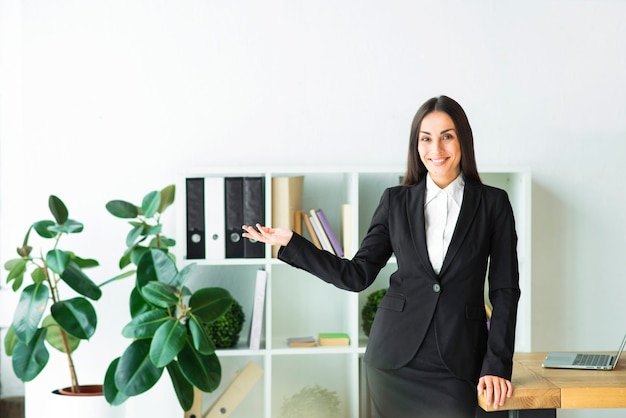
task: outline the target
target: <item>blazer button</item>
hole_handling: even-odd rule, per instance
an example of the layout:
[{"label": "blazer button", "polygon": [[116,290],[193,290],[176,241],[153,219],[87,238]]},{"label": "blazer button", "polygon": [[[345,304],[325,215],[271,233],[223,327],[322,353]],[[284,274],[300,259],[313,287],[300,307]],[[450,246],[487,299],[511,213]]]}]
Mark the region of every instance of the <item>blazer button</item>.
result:
[{"label": "blazer button", "polygon": [[440,285],[436,283],[436,284],[433,285],[433,290],[435,293],[439,293],[441,289]]}]

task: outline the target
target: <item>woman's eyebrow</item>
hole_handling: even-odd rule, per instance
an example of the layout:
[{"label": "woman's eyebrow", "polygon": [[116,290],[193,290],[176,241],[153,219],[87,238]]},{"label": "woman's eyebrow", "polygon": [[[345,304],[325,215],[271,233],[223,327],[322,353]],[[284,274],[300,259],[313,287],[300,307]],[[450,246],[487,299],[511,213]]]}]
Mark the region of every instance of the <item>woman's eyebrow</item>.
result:
[{"label": "woman's eyebrow", "polygon": [[[444,130],[443,129],[440,134],[446,133],[450,131],[455,131],[455,128],[449,128]],[[419,131],[419,133],[430,135],[432,135],[429,132],[425,131]]]}]

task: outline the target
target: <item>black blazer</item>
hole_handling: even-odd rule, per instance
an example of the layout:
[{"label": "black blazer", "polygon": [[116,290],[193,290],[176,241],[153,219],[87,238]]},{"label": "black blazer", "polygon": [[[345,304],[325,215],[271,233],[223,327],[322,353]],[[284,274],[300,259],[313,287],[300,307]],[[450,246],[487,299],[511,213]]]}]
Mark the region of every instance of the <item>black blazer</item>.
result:
[{"label": "black blazer", "polygon": [[[517,242],[512,208],[505,191],[469,180],[465,184],[463,201],[457,224],[439,275],[435,273],[429,260],[426,244],[424,211],[425,179],[415,186],[399,186],[386,189],[373,216],[369,230],[352,260],[343,259],[317,248],[302,236],[295,234],[286,247],[280,249],[278,258],[296,267],[303,269],[340,288],[358,292],[370,286],[393,253],[397,258],[397,271],[390,276],[389,289],[379,305],[370,334],[365,359],[372,366],[385,369],[401,368],[411,361],[421,344],[432,321],[437,335],[437,342],[443,361],[456,376],[475,382],[483,375],[496,375],[511,380],[517,307],[520,294],[518,264],[516,248]],[[493,307],[490,332],[486,327],[486,314],[484,306],[484,285],[488,268],[489,297]]]}]

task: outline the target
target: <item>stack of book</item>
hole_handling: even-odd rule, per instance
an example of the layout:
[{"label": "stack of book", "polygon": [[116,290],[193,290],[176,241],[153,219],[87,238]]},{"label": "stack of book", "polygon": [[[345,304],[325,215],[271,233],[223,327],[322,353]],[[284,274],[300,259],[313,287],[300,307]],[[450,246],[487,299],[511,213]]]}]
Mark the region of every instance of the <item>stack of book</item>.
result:
[{"label": "stack of book", "polygon": [[320,347],[321,346],[348,346],[350,343],[350,339],[348,334],[344,333],[320,333],[318,337]]},{"label": "stack of book", "polygon": [[316,246],[340,257],[344,257],[344,251],[336,235],[331,227],[325,214],[322,209],[310,209],[308,213],[301,212],[302,221],[313,242]]},{"label": "stack of book", "polygon": [[288,338],[287,341],[288,346],[293,347],[314,347],[318,345],[321,346],[348,346],[350,343],[350,339],[348,333],[319,333],[317,341],[314,337],[310,336],[304,337],[298,337]]}]

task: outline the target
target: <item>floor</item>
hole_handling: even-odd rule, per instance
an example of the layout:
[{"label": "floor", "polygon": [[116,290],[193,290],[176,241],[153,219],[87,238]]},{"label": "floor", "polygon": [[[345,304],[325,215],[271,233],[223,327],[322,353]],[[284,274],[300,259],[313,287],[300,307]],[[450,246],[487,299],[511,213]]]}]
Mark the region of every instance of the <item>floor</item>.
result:
[{"label": "floor", "polygon": [[0,418],[24,418],[24,397],[6,397],[4,398],[0,398]]}]

